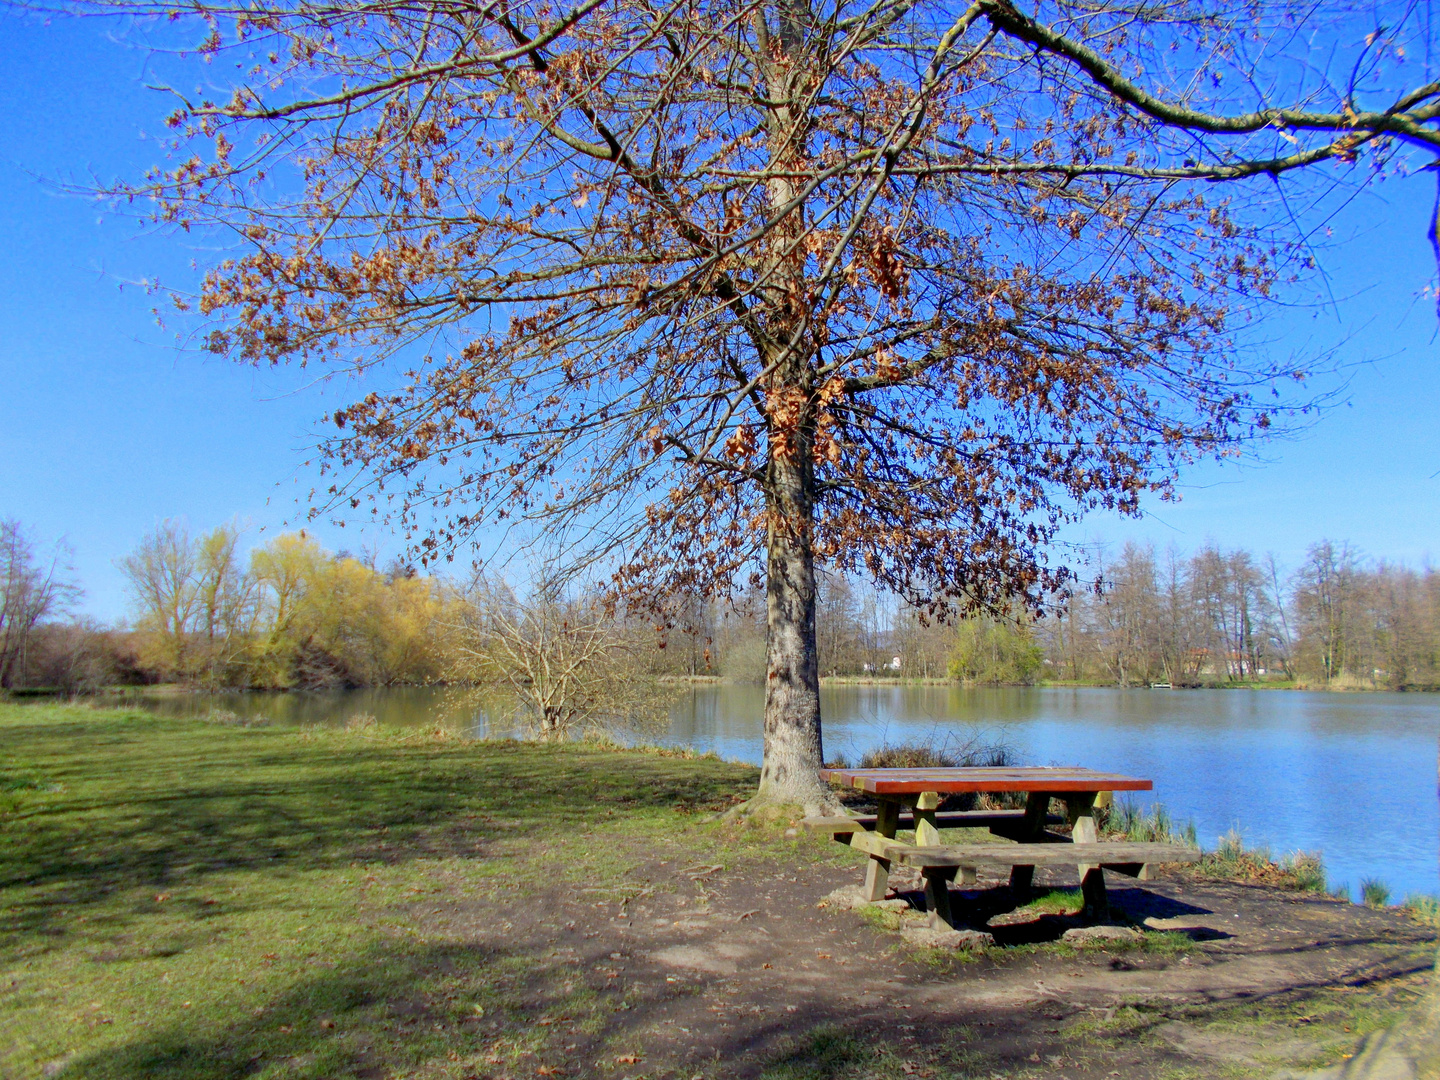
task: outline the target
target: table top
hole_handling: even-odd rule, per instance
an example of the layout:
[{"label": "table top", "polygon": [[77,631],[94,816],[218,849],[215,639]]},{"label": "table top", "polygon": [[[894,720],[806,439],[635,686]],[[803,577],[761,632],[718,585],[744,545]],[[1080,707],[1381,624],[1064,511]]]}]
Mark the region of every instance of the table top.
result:
[{"label": "table top", "polygon": [[932,768],[821,769],[820,777],[831,782],[877,794],[906,794],[926,791],[949,792],[998,792],[1002,791],[1069,792],[1132,791],[1153,789],[1153,782],[1145,779],[1072,767],[981,767]]}]

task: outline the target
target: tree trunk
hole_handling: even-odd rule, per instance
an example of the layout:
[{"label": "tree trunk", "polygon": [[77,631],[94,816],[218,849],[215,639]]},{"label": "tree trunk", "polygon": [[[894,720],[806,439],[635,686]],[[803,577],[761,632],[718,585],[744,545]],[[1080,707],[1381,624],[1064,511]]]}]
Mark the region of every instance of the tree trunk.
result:
[{"label": "tree trunk", "polygon": [[781,807],[802,807],[806,813],[838,810],[838,801],[817,776],[823,761],[816,634],[816,578],[813,554],[814,475],[809,456],[803,453],[772,459],[768,497],[769,520],[767,558],[767,662],[763,765],[758,795],[741,809],[747,815],[774,816]]},{"label": "tree trunk", "polygon": [[799,193],[791,172],[805,154],[809,87],[805,78],[805,4],[782,0],[776,6],[779,35],[771,37],[768,14],[763,7],[754,12],[766,95],[773,103],[767,122],[770,159],[776,173],[765,184],[770,205],[785,216],[771,233],[765,274],[771,310],[757,359],[773,368],[766,386],[768,421],[768,461],[764,486],[767,516],[767,658],[763,770],[757,795],[736,813],[768,819],[788,816],[798,805],[808,814],[839,810],[839,802],[817,776],[823,761],[816,628],[817,585],[813,551],[815,503],[813,369],[798,336],[806,287],[803,249],[799,242],[806,225],[802,212],[787,211]]}]

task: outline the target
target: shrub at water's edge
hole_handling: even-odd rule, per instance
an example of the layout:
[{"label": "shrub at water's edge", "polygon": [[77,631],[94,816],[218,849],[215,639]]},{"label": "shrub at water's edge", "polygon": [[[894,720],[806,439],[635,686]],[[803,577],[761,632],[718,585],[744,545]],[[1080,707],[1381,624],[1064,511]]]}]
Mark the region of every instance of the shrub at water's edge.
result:
[{"label": "shrub at water's edge", "polygon": [[1370,878],[1361,881],[1361,901],[1365,906],[1377,909],[1382,909],[1389,905],[1390,895],[1389,887],[1381,880]]},{"label": "shrub at water's edge", "polygon": [[1196,828],[1192,821],[1182,826],[1173,821],[1167,809],[1161,803],[1155,803],[1145,810],[1129,800],[1121,800],[1103,812],[1099,823],[1102,833],[1108,838],[1122,839],[1133,842],[1152,842],[1184,844],[1188,846],[1198,846]]},{"label": "shrub at water's edge", "polygon": [[1200,861],[1189,872],[1198,877],[1236,881],[1323,894],[1329,892],[1322,858],[1318,853],[1294,852],[1274,860],[1268,847],[1247,848],[1240,834],[1233,830],[1220,838],[1219,846],[1213,851],[1205,853]]},{"label": "shrub at water's edge", "polygon": [[[1179,869],[1181,875],[1214,880],[1226,880],[1322,894],[1329,891],[1322,858],[1318,853],[1296,852],[1274,859],[1267,847],[1247,848],[1240,834],[1233,830],[1220,838],[1215,850],[1203,852],[1199,862]],[[1101,814],[1099,825],[1103,839],[1181,844],[1199,847],[1196,827],[1192,820],[1180,825],[1161,803],[1143,809],[1128,800],[1122,800]]]},{"label": "shrub at water's edge", "polygon": [[1429,926],[1440,928],[1440,899],[1435,896],[1422,894],[1407,896],[1401,905],[1406,914],[1416,921]]}]

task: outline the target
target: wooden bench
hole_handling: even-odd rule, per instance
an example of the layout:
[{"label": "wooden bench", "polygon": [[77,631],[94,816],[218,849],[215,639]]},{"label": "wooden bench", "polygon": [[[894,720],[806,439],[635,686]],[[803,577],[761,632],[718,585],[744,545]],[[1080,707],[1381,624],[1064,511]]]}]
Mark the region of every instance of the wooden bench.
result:
[{"label": "wooden bench", "polygon": [[[1035,866],[1074,865],[1079,869],[1087,919],[1099,920],[1109,917],[1103,870],[1107,868],[1144,878],[1151,863],[1194,862],[1200,857],[1197,849],[1171,844],[1100,843],[1094,809],[1103,793],[1154,789],[1147,779],[1072,767],[999,767],[883,768],[833,768],[820,770],[823,780],[869,793],[877,802],[877,813],[870,817],[829,816],[805,819],[805,825],[869,855],[862,895],[871,902],[883,898],[892,861],[919,867],[925,877],[927,902],[933,919],[953,925],[947,884],[961,874],[963,884],[976,882],[978,868],[1009,867],[1011,894],[1021,903],[1029,894]],[[944,795],[964,792],[1024,792],[1027,803],[1023,811],[939,812]],[[941,827],[986,827],[1014,844],[945,844],[939,832]],[[1049,831],[1051,799],[1062,801],[1071,830],[1070,837]],[[914,825],[915,839],[910,844],[894,839],[902,822]]]},{"label": "wooden bench", "polygon": [[1077,866],[1081,875],[1086,919],[1103,920],[1110,915],[1102,871],[1106,869],[1139,878],[1153,865],[1164,863],[1194,863],[1201,857],[1198,849],[1176,844],[1125,842],[1071,842],[1061,836],[1062,843],[992,843],[922,846],[881,836],[872,832],[835,830],[834,839],[885,862],[919,867],[925,880],[926,903],[933,920],[954,925],[948,886],[961,872],[972,883],[979,870],[1033,868],[1037,866]]}]

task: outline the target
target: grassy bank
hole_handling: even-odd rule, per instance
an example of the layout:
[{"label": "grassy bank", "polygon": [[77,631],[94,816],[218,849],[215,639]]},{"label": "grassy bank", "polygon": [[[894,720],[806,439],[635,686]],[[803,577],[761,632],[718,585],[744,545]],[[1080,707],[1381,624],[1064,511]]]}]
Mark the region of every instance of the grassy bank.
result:
[{"label": "grassy bank", "polygon": [[[443,890],[452,896],[512,889],[604,888],[624,877],[624,844],[654,840],[684,848],[701,811],[725,807],[753,788],[755,770],[710,759],[690,760],[593,748],[461,742],[439,736],[278,730],[157,719],[148,713],[0,704],[0,980],[0,1076],[150,1077],[349,1076],[361,1059],[384,1076],[447,1060],[455,1051],[454,1023],[512,1009],[524,960],[428,941],[402,913]],[[429,1025],[409,1025],[386,1004],[397,999],[425,1002]]]},{"label": "grassy bank", "polygon": [[[1111,1051],[1086,1029],[1060,1030],[1038,1012],[1002,1038],[933,1025],[949,1042],[909,1046],[916,1014],[897,1012],[876,1029],[855,1025],[851,1004],[828,1013],[809,997],[817,976],[853,995],[906,978],[972,977],[917,969],[896,935],[858,935],[855,920],[816,908],[825,891],[855,878],[859,864],[850,848],[771,830],[728,828],[709,819],[754,790],[755,769],[692,754],[457,740],[442,730],[314,730],[159,718],[148,712],[32,704],[0,706],[0,1077],[63,1080],[327,1080],[344,1077],[518,1080],[522,1077],[682,1080],[746,1074],[770,1080],[906,1080],[914,1075],[1047,1076],[1036,1050],[1107,1062]],[[1027,992],[1042,961],[1052,980],[1115,971],[1111,960],[1055,942],[973,957],[968,968]],[[1195,946],[1166,930],[1122,963],[1168,967],[1184,978]],[[644,948],[686,961],[705,951],[712,968],[641,969],[631,954]],[[1074,907],[1072,892],[1039,898],[1036,911]],[[1164,822],[1131,816],[1126,829],[1160,831]],[[1351,1038],[1352,1011],[1336,1011],[1339,1039]],[[1171,1053],[1160,1044],[1142,1046],[1124,1029],[1137,1054]]]}]

